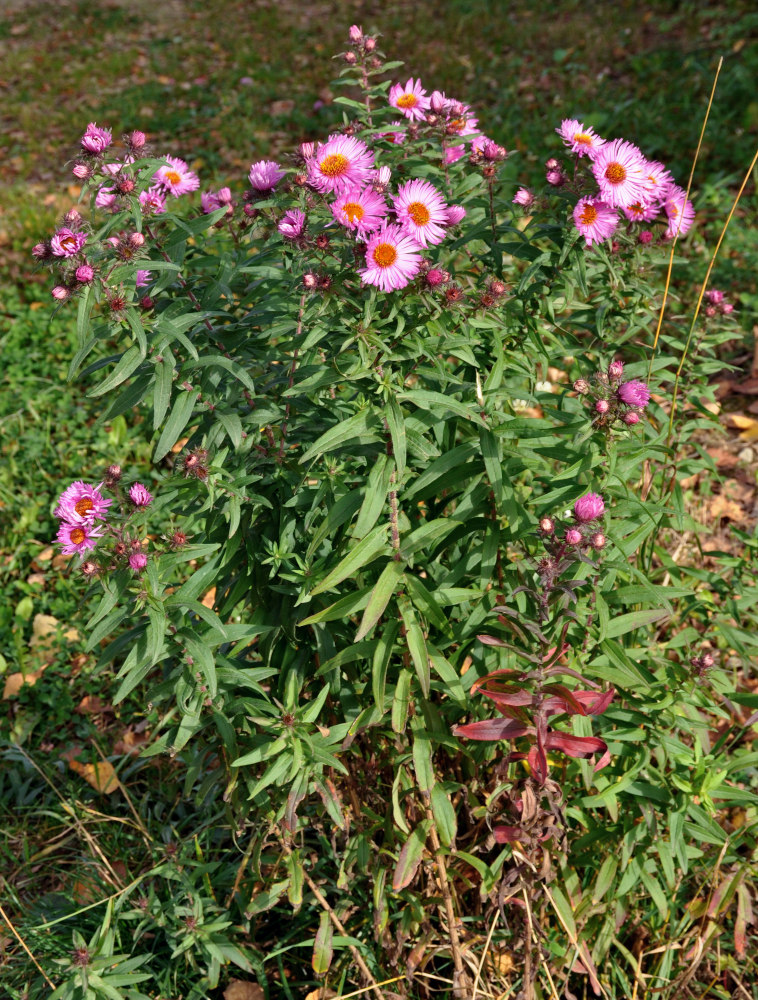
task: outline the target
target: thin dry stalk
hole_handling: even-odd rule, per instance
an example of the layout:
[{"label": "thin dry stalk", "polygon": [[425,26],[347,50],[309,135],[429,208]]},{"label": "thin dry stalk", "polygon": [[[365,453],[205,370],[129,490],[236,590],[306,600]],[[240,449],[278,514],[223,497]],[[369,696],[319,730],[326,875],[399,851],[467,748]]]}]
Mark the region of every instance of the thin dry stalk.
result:
[{"label": "thin dry stalk", "polygon": [[50,988],[54,990],[56,985],[49,979],[30,949],[25,942],[1,906],[0,907],[0,915],[4,920],[11,932],[18,941],[31,960]]},{"label": "thin dry stalk", "polygon": [[524,955],[524,983],[523,994],[526,1000],[533,1000],[534,994],[534,986],[532,976],[532,942],[534,937],[531,906],[529,898],[525,888],[523,888],[523,893],[525,908],[527,919],[527,928]]},{"label": "thin dry stalk", "polygon": [[500,914],[499,908],[497,909],[489,929],[488,935],[485,944],[481,960],[478,967],[473,987],[472,1000],[476,1000],[480,978],[495,927],[498,921]]},{"label": "thin dry stalk", "polygon": [[[146,844],[149,849],[152,847],[153,840],[144,825],[134,805],[128,790],[123,782],[119,780],[119,787],[134,817],[136,825]],[[107,764],[107,758],[96,740],[94,738],[92,742],[96,749],[102,761]]]},{"label": "thin dry stalk", "polygon": [[[670,254],[666,280],[654,341],[652,346],[648,372],[648,382],[652,372],[652,367],[663,321],[671,279],[675,250],[678,239],[682,217],[681,213],[679,223],[673,239]],[[703,122],[699,139],[688,180],[685,198],[688,199],[694,174],[714,97],[717,83],[723,62],[723,57],[721,57],[718,64]]]},{"label": "thin dry stalk", "polygon": [[[311,891],[319,904],[327,913],[331,922],[339,934],[344,937],[349,937],[347,931],[337,915],[309,874],[303,868],[303,876]],[[379,1000],[384,1000],[378,984],[369,970],[357,948],[352,944],[347,945],[357,966],[369,984],[369,988]],[[279,831],[274,830],[280,845],[288,857],[293,853]]]},{"label": "thin dry stalk", "polygon": [[[370,985],[346,994],[341,994],[337,997],[333,1000],[348,1000],[351,998],[362,995],[374,988],[374,987]],[[401,981],[404,981],[408,977],[402,976],[392,978],[376,983],[376,987],[381,987]]]},{"label": "thin dry stalk", "polygon": [[438,867],[440,884],[446,915],[452,955],[455,971],[456,987],[461,986],[464,970],[460,944],[455,915],[446,866],[431,806],[430,794],[424,790],[422,794],[427,818],[430,822],[430,837],[434,853],[435,861]]},{"label": "thin dry stalk", "polygon": [[758,150],[757,150],[746,173],[723,227],[708,266],[701,288],[685,345],[676,374],[674,388],[672,394],[667,441],[667,447],[670,447],[679,386],[681,375],[693,336],[696,323],[700,312],[701,306],[715,262],[732,218],[758,160]]}]

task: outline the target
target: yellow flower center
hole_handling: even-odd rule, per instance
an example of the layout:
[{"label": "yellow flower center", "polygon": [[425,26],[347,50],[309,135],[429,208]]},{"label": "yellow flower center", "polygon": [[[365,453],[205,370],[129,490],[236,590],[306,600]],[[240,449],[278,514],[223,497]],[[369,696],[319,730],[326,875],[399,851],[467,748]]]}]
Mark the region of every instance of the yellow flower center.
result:
[{"label": "yellow flower center", "polygon": [[430,213],[426,205],[420,202],[413,202],[408,205],[408,213],[415,224],[420,225],[426,225],[430,220]]},{"label": "yellow flower center", "polygon": [[358,203],[348,202],[343,205],[343,212],[347,217],[350,223],[360,222],[364,216],[365,212],[363,206]]},{"label": "yellow flower center", "polygon": [[460,118],[451,121],[448,126],[449,130],[454,131],[458,133],[462,131],[466,124],[466,119]]},{"label": "yellow flower center", "polygon": [[379,267],[384,268],[390,267],[397,260],[397,252],[395,247],[389,243],[379,243],[374,250],[373,255],[375,264]]},{"label": "yellow flower center", "polygon": [[60,243],[63,248],[67,250],[72,250],[76,249],[76,239],[72,236],[66,236],[61,239]]},{"label": "yellow flower center", "polygon": [[415,93],[406,93],[397,99],[397,106],[403,109],[416,107],[419,104],[418,99]]},{"label": "yellow flower center", "polygon": [[606,169],[605,174],[606,179],[612,184],[621,184],[627,179],[627,172],[622,164],[615,162],[611,162]]},{"label": "yellow flower center", "polygon": [[92,499],[88,497],[82,497],[75,505],[74,509],[79,516],[84,516],[92,510],[94,506]]},{"label": "yellow flower center", "polygon": [[330,154],[323,159],[319,165],[319,169],[324,176],[332,178],[341,176],[349,169],[350,163],[349,159],[345,156],[341,154]]},{"label": "yellow flower center", "polygon": [[576,133],[573,138],[575,143],[586,145],[591,145],[592,139],[590,135],[586,133]]},{"label": "yellow flower center", "polygon": [[639,202],[636,202],[629,206],[629,210],[634,214],[643,215],[644,211],[643,205]]},{"label": "yellow flower center", "polygon": [[179,184],[181,181],[181,175],[177,171],[173,170],[165,170],[164,173],[164,179],[171,184]]},{"label": "yellow flower center", "polygon": [[591,225],[598,219],[598,211],[592,204],[585,204],[583,207],[579,217],[579,220],[582,225]]},{"label": "yellow flower center", "polygon": [[85,541],[86,536],[86,532],[81,528],[78,527],[73,529],[70,533],[70,540],[74,545],[78,545]]}]

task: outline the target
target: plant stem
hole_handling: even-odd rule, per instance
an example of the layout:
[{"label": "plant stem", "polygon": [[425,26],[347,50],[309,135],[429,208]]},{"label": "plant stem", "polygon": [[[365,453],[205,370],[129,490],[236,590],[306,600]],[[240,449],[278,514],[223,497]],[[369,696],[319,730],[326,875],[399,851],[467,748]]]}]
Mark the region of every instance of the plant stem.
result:
[{"label": "plant stem", "polygon": [[[294,378],[299,350],[299,340],[302,330],[302,323],[305,305],[306,293],[301,294],[299,309],[297,326],[295,335],[297,340],[294,350],[289,376],[288,388],[292,388],[294,382]],[[291,410],[291,404],[288,397],[285,412],[285,417],[282,424],[279,450],[277,460],[278,464],[282,464],[283,460],[288,421]]]},{"label": "plant stem", "polygon": [[455,970],[454,991],[455,996],[459,995],[455,987],[463,985],[461,981],[464,971],[460,948],[460,943],[452,897],[446,866],[431,806],[430,792],[422,791],[426,815],[430,823],[430,837],[439,874],[439,878],[450,938],[451,952]]}]

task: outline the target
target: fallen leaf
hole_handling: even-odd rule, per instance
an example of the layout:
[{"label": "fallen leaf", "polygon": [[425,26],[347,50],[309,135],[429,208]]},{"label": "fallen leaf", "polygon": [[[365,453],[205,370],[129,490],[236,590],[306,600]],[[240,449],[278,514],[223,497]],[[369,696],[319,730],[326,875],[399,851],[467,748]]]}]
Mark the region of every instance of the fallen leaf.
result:
[{"label": "fallen leaf", "polygon": [[30,645],[39,645],[50,646],[50,641],[49,637],[55,636],[59,622],[54,616],[39,613],[34,616],[32,631],[32,637],[30,641]]},{"label": "fallen leaf", "polygon": [[305,996],[304,1000],[332,1000],[339,995],[335,991],[328,987],[321,987],[311,991]]},{"label": "fallen leaf", "polygon": [[27,584],[31,585],[35,585],[39,584],[44,585],[46,578],[46,573],[33,573],[28,576],[26,580]]},{"label": "fallen leaf", "polygon": [[81,776],[96,790],[104,794],[109,794],[117,790],[120,785],[113,766],[107,761],[84,764],[74,759],[69,761],[69,767]]},{"label": "fallen leaf", "polygon": [[739,504],[724,494],[720,494],[711,498],[707,504],[707,521],[713,521],[725,518],[739,523],[745,519],[745,513]]},{"label": "fallen leaf", "polygon": [[493,951],[488,954],[488,960],[489,964],[495,973],[501,976],[507,976],[515,969],[515,963],[513,955],[508,950],[501,950],[499,951]]},{"label": "fallen leaf", "polygon": [[139,733],[129,727],[124,732],[121,738],[114,744],[113,753],[117,755],[127,755],[139,753],[143,745],[147,743],[149,738],[146,733]]},{"label": "fallen leaf", "polygon": [[188,442],[190,438],[187,437],[179,439],[172,447],[171,450],[172,453],[176,454],[180,452]]},{"label": "fallen leaf", "polygon": [[264,1000],[265,996],[264,989],[258,984],[240,980],[234,979],[229,982],[223,994],[224,1000]]},{"label": "fallen leaf", "polygon": [[215,601],[216,593],[216,589],[217,588],[213,587],[204,595],[200,603],[207,608],[212,609],[214,605]]},{"label": "fallen leaf", "polygon": [[100,714],[111,711],[111,706],[105,704],[99,696],[95,695],[88,695],[83,697],[76,709],[77,713],[82,714]]},{"label": "fallen leaf", "polygon": [[5,679],[3,694],[3,699],[9,699],[17,696],[22,687],[27,686],[31,687],[35,684],[44,671],[44,666],[42,668],[28,674],[18,673],[7,675]]}]

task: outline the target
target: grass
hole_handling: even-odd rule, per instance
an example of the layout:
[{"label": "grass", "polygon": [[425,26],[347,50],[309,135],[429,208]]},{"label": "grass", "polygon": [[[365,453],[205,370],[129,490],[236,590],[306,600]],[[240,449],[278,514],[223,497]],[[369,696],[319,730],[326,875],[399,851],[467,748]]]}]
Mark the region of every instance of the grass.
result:
[{"label": "grass", "polygon": [[[234,840],[207,780],[206,762],[120,759],[118,792],[109,794],[85,784],[60,753],[71,750],[91,765],[118,740],[139,744],[140,725],[156,721],[135,696],[115,710],[108,703],[110,676],[85,655],[81,639],[63,635],[78,619],[82,588],[65,564],[50,553],[55,499],[67,481],[94,478],[112,461],[146,475],[150,451],[123,418],[98,424],[101,404],[86,397],[86,388],[64,381],[75,342],[70,313],[52,316],[47,275],[31,273],[28,250],[79,196],[66,166],[87,121],[109,124],[116,134],[139,126],[158,147],[190,159],[206,187],[221,179],[241,186],[251,160],[283,154],[297,140],[321,137],[341,117],[332,100],[330,56],[340,49],[350,20],[382,32],[388,51],[407,62],[403,73],[465,98],[480,109],[484,129],[513,152],[511,175],[522,181],[540,178],[552,130],[563,117],[583,117],[606,135],[625,135],[670,164],[676,176],[687,177],[717,59],[726,58],[692,191],[700,216],[691,272],[702,275],[738,182],[754,153],[758,114],[755,92],[758,52],[750,43],[758,25],[753,3],[737,1],[712,4],[653,2],[643,11],[627,0],[613,5],[564,0],[550,7],[483,0],[425,4],[344,5],[255,2],[134,3],[15,4],[0,26],[1,79],[0,148],[5,171],[0,200],[0,336],[3,364],[0,424],[0,668],[6,676],[44,669],[36,684],[4,703],[1,737],[20,748],[5,750],[0,772],[0,813],[6,832],[0,856],[10,908],[28,927],[68,915],[144,876],[154,956],[167,967],[187,915],[198,902],[209,921],[239,877],[227,854]],[[730,290],[738,305],[739,326],[723,357],[748,366],[753,350],[751,311],[758,305],[755,184],[743,200],[715,269],[713,283]],[[287,982],[281,954],[264,971],[287,996],[302,996],[309,980]],[[76,922],[85,937],[99,927],[100,909],[85,911]],[[34,641],[37,614],[58,621],[46,642]],[[26,943],[49,954],[49,934],[38,930]],[[282,929],[282,947],[296,946],[299,923]],[[17,945],[0,920],[0,953]],[[73,945],[61,936],[58,957],[65,961]],[[673,294],[691,294],[676,273]],[[210,894],[205,864],[217,866]],[[213,810],[200,826],[196,818],[210,802]],[[133,918],[136,928],[144,917],[139,900]],[[103,712],[82,700],[98,696]],[[203,962],[202,949],[182,961]],[[731,398],[726,409],[748,405]]]}]

